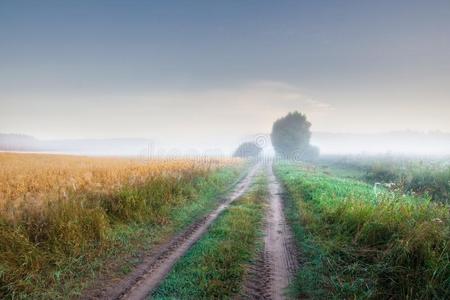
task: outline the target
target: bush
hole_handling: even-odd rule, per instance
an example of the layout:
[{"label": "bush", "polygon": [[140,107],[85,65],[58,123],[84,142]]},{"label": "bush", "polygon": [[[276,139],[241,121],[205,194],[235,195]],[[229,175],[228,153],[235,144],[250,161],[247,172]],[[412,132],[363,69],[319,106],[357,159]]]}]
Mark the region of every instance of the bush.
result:
[{"label": "bush", "polygon": [[262,148],[252,142],[245,142],[240,145],[235,151],[233,155],[233,157],[245,158],[256,157],[261,153],[262,149]]}]

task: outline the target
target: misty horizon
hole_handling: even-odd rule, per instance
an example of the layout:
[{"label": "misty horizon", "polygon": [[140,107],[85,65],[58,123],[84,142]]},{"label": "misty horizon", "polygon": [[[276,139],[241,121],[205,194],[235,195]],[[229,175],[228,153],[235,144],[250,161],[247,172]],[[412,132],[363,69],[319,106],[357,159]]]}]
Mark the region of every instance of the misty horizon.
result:
[{"label": "misty horizon", "polygon": [[175,141],[181,145],[233,141],[242,136],[271,131],[272,122],[291,111],[299,111],[306,114],[314,132],[349,132],[361,134],[409,130],[425,132],[434,131],[450,132],[450,55],[450,3],[446,1],[378,1],[374,4],[355,1],[320,3],[288,1],[274,4],[269,1],[221,2],[197,1],[193,3],[157,1],[137,1],[125,6],[117,1],[92,1],[23,3],[19,1],[0,1],[0,132],[24,133],[44,139],[79,138],[149,137],[162,142]]},{"label": "misty horizon", "polygon": [[0,299],[315,299],[450,299],[450,7],[450,0],[307,1],[289,0],[198,0],[192,1],[170,0],[0,0]]},{"label": "misty horizon", "polygon": [[[154,1],[139,1],[126,5],[113,1],[95,1],[22,3],[18,1],[1,1],[0,9],[0,131],[29,135],[42,140],[107,139],[151,139],[158,147],[181,149],[217,149],[229,153],[240,143],[257,134],[269,135],[274,121],[293,111],[304,113],[311,124],[312,143],[320,147],[322,153],[398,152],[413,153],[447,153],[450,128],[450,3],[446,1],[427,3],[416,1],[379,1],[375,4],[358,1],[315,3],[285,1],[276,5],[266,1],[221,2],[197,1],[193,3]],[[400,138],[383,136],[405,131],[412,132],[410,137]],[[131,145],[115,146],[124,149],[136,148],[130,141]],[[444,133],[436,140],[429,137],[438,132]]]},{"label": "misty horizon", "polygon": [[[0,134],[0,151],[33,151],[42,152],[93,155],[151,155],[159,156],[164,155],[213,155],[226,156],[231,155],[239,144],[245,142],[252,142],[258,144],[263,150],[265,154],[273,155],[269,133],[258,133],[250,135],[237,136],[233,139],[219,139],[215,141],[206,141],[181,144],[176,141],[162,141],[150,138],[128,138],[124,137],[108,138],[45,139],[23,134]],[[319,147],[321,154],[384,154],[417,155],[450,155],[450,133],[436,132],[397,131],[393,132],[363,134],[351,133],[312,132],[311,144]]]}]

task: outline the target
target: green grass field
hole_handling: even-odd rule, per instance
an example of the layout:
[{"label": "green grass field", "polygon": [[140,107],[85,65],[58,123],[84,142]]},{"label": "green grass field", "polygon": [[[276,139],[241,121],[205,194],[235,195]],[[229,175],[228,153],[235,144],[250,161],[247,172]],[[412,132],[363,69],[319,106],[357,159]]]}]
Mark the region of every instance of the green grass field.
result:
[{"label": "green grass field", "polygon": [[345,177],[363,180],[369,183],[389,184],[392,190],[406,194],[415,195],[431,198],[432,200],[449,204],[450,198],[450,166],[448,157],[411,157],[383,155],[385,156],[324,156],[318,161],[318,165],[322,167],[324,171],[334,174],[340,177]]},{"label": "green grass field", "polygon": [[343,299],[444,299],[450,297],[450,211],[448,205],[422,198],[397,194],[387,191],[375,194],[372,185],[353,179],[335,177],[310,166],[279,163],[276,167],[276,173],[284,185],[286,192],[286,213],[295,233],[296,240],[304,261],[292,287],[296,296],[324,299],[328,298]]}]

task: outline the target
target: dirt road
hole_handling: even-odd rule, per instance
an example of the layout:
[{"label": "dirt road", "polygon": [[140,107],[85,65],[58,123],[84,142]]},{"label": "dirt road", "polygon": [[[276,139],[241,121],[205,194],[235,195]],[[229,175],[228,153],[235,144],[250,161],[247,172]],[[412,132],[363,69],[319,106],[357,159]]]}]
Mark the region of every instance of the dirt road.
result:
[{"label": "dirt road", "polygon": [[283,202],[281,198],[281,187],[273,173],[272,167],[272,163],[269,162],[266,167],[269,185],[269,195],[264,236],[264,249],[258,255],[254,263],[250,266],[248,275],[243,284],[243,294],[238,298],[243,299],[273,299],[275,300],[287,298],[285,291],[293,277],[298,267],[296,251],[291,231],[286,221],[283,211]]},{"label": "dirt road", "polygon": [[227,208],[231,202],[242,196],[249,188],[257,170],[261,168],[260,165],[254,165],[245,178],[239,182],[235,188],[227,198],[215,210],[200,221],[192,225],[184,232],[159,248],[154,254],[150,254],[131,274],[113,286],[108,288],[99,295],[94,298],[107,299],[131,299],[129,300],[145,299],[152,292],[168,273],[179,258],[184,255],[189,248],[207,231],[209,227],[223,210]]},{"label": "dirt road", "polygon": [[292,235],[290,228],[287,224],[283,211],[283,203],[281,197],[281,187],[273,173],[271,163],[267,168],[269,183],[269,190],[270,194],[269,205],[269,209],[267,217],[267,223],[265,239],[265,256],[271,272],[271,278],[270,291],[271,299],[284,299],[284,291],[290,282],[298,266],[297,258]]},{"label": "dirt road", "polygon": [[[291,232],[283,212],[283,203],[281,197],[281,187],[273,173],[272,163],[268,162],[264,166],[267,176],[269,193],[263,239],[264,245],[263,249],[259,254],[254,264],[250,266],[249,272],[243,284],[244,293],[238,298],[251,299],[286,299],[285,290],[293,277],[298,266],[297,258]],[[158,248],[158,250],[152,253],[128,276],[105,290],[99,295],[89,298],[104,299],[124,299],[137,300],[146,299],[157,286],[161,283],[177,261],[188,251],[190,247],[206,233],[209,227],[219,215],[223,211],[235,200],[247,192],[258,170],[262,168],[262,163],[251,168],[246,177],[238,183],[233,191],[214,211],[198,222],[192,225],[182,233]]]}]

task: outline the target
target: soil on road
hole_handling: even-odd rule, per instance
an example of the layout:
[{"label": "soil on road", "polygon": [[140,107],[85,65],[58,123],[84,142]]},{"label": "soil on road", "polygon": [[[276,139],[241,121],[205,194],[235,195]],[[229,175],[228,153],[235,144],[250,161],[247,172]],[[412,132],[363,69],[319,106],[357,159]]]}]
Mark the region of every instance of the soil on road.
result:
[{"label": "soil on road", "polygon": [[266,167],[269,185],[269,195],[264,234],[264,246],[255,261],[249,268],[248,275],[244,282],[243,294],[238,298],[247,299],[273,299],[275,300],[288,298],[286,294],[286,289],[293,278],[298,267],[297,253],[291,230],[286,221],[283,210],[282,189],[272,170],[272,163],[268,163]]},{"label": "soil on road", "polygon": [[160,246],[158,250],[151,253],[145,258],[143,263],[136,268],[131,274],[114,285],[105,289],[101,293],[89,298],[104,299],[124,299],[137,300],[146,299],[165,277],[169,272],[178,259],[182,257],[193,244],[202,237],[221,212],[227,208],[232,202],[246,193],[252,182],[258,169],[260,169],[260,165],[258,164],[251,168],[246,177],[239,182],[231,193],[216,209],[201,220],[192,225],[181,234],[177,236],[164,245]]},{"label": "soil on road", "polygon": [[[286,289],[291,281],[298,267],[297,255],[291,231],[286,221],[283,210],[282,189],[273,172],[271,162],[267,162],[264,166],[268,181],[268,196],[263,239],[264,245],[253,263],[249,268],[243,283],[243,293],[237,298],[250,299],[286,299]],[[126,277],[112,285],[105,288],[98,294],[85,297],[91,299],[126,299],[137,300],[146,299],[164,279],[174,265],[189,249],[195,243],[206,233],[209,227],[224,210],[234,201],[247,192],[258,170],[262,168],[262,162],[252,167],[246,177],[240,181],[230,195],[212,212],[199,221],[193,224],[182,233],[149,254],[140,265]]]}]

